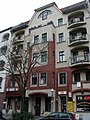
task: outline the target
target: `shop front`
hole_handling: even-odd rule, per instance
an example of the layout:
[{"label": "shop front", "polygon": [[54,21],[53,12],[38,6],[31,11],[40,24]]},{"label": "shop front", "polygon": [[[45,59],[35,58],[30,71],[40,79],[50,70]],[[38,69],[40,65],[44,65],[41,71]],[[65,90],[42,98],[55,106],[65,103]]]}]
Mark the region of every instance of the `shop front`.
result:
[{"label": "shop front", "polygon": [[76,98],[76,103],[77,101],[76,106],[76,111],[79,112],[90,112],[90,95],[77,95]]}]

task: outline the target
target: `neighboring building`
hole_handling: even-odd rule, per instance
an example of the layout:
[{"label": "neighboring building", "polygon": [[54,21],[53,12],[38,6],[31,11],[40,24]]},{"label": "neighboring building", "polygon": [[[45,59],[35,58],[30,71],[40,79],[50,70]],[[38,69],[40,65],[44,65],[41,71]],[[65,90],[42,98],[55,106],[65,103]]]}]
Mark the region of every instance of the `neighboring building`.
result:
[{"label": "neighboring building", "polygon": [[6,86],[5,82],[6,84],[6,70],[5,72],[4,67],[7,63],[6,57],[5,56],[7,52],[8,48],[9,45],[10,47],[11,33],[10,32],[11,28],[11,27],[4,30],[0,31],[0,111],[1,111],[3,106],[2,105],[2,104],[4,100],[5,84]]},{"label": "neighboring building", "polygon": [[[43,48],[44,47],[43,51],[39,54],[41,54],[41,58],[39,60],[40,64],[37,64],[32,71],[32,75],[28,81],[27,89],[26,94],[28,106],[28,111],[31,112],[36,115],[45,115],[51,113],[49,112],[58,111],[79,112],[86,111],[90,111],[90,57],[90,32],[89,34],[90,28],[90,17],[89,12],[90,10],[87,3],[84,1],[81,2],[61,9],[60,10],[54,2],[44,6],[34,10],[36,11],[31,19],[31,20],[23,24],[20,24],[15,27],[12,28],[11,33],[12,31],[13,47],[11,48],[19,48],[21,52],[21,48],[27,48],[26,45],[31,45],[33,44],[32,48],[30,52],[30,58],[31,60],[35,58],[38,54],[39,50]],[[6,92],[6,96],[8,103],[8,104],[14,112],[16,104],[15,101],[19,104],[20,104],[20,95],[16,86],[12,86],[12,90],[8,81]],[[27,40],[23,39],[23,36],[27,36]],[[18,51],[17,54],[19,53]]]}]

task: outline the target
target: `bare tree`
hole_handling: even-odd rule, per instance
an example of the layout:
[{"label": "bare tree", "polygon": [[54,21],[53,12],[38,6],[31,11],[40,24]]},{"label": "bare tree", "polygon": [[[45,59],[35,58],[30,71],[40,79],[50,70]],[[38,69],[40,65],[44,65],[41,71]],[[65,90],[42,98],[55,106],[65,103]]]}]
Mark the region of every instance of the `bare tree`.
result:
[{"label": "bare tree", "polygon": [[[25,109],[25,96],[27,88],[28,80],[32,74],[32,71],[37,64],[41,65],[40,60],[41,56],[41,52],[45,50],[46,48],[47,50],[47,47],[48,43],[44,43],[40,45],[39,44],[37,45],[29,43],[29,45],[27,46],[30,46],[26,48],[29,48],[25,50],[26,49],[24,49],[17,51],[17,49],[15,48],[11,50],[8,50],[6,57],[7,61],[7,64],[6,64],[4,69],[7,71],[9,78],[9,80],[14,80],[15,84],[16,82],[18,86],[21,94],[21,111],[24,111]],[[37,54],[34,54],[34,56],[31,54],[35,53]],[[35,52],[32,52],[33,51]]]}]

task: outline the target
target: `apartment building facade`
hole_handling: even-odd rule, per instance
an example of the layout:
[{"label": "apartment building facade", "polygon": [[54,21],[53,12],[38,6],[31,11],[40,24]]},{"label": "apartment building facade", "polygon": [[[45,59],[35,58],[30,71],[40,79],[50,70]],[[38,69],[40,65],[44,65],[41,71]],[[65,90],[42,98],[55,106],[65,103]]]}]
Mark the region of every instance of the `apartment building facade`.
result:
[{"label": "apartment building facade", "polygon": [[[82,2],[60,9],[58,7],[54,2],[39,8],[35,9],[35,13],[34,14],[30,20],[24,24],[17,25],[17,26],[12,28],[12,35],[13,45],[12,43],[13,48],[20,48],[20,52],[23,51],[23,48],[26,49],[28,48],[28,45],[31,46],[30,56],[29,56],[31,60],[38,56],[38,52],[41,56],[40,59],[37,61],[41,64],[36,64],[32,71],[32,74],[28,80],[27,89],[26,87],[27,108],[29,112],[31,112],[36,115],[45,115],[51,113],[49,112],[58,111],[79,112],[83,112],[85,111],[90,112],[90,56],[89,48],[90,44],[90,24],[89,3],[86,3],[86,1],[82,1]],[[20,106],[20,95],[18,91],[18,86],[10,86],[8,79],[7,78],[6,95],[7,100],[9,107],[14,111],[17,103]],[[23,37],[20,36],[24,36],[23,40]],[[19,52],[18,50],[17,55]],[[20,107],[19,108],[20,111]]]},{"label": "apartment building facade", "polygon": [[7,61],[5,56],[7,52],[8,48],[9,45],[10,47],[11,33],[10,32],[11,28],[12,27],[8,28],[4,30],[0,31],[0,111],[1,111],[3,106],[2,105],[2,104],[4,100],[4,94],[6,83],[6,75],[7,71],[4,70],[4,66],[7,65]]}]

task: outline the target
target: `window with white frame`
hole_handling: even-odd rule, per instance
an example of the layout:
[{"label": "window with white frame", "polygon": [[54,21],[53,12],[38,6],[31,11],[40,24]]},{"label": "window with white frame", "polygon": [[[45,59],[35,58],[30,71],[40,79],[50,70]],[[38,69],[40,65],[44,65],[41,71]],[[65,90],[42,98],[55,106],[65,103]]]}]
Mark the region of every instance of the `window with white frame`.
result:
[{"label": "window with white frame", "polygon": [[61,85],[65,85],[66,83],[66,73],[58,73],[58,84]]},{"label": "window with white frame", "polygon": [[45,34],[42,34],[42,42],[47,42],[47,33],[43,33]]},{"label": "window with white frame", "polygon": [[47,51],[43,51],[42,53],[41,51],[41,62],[47,62]]},{"label": "window with white frame", "polygon": [[38,59],[39,57],[39,53],[33,53],[33,59],[34,61]]},{"label": "window with white frame", "polygon": [[59,18],[61,19],[58,19],[58,26],[62,25],[63,23],[63,18]]},{"label": "window with white frame", "polygon": [[32,80],[31,84],[33,85],[37,85],[38,75],[37,73],[33,73],[32,76]]},{"label": "window with white frame", "polygon": [[59,54],[59,62],[61,62],[65,61],[65,52],[64,51],[60,51]]},{"label": "window with white frame", "polygon": [[39,35],[35,35],[37,36],[34,36],[34,44],[37,44],[39,41]]},{"label": "window with white frame", "polygon": [[2,87],[2,77],[0,77],[0,90]]},{"label": "window with white frame", "polygon": [[40,76],[40,85],[42,85],[46,84],[46,73],[41,73]]},{"label": "window with white frame", "polygon": [[62,33],[58,34],[58,42],[62,42],[66,40],[64,40],[64,35],[65,34]]}]

